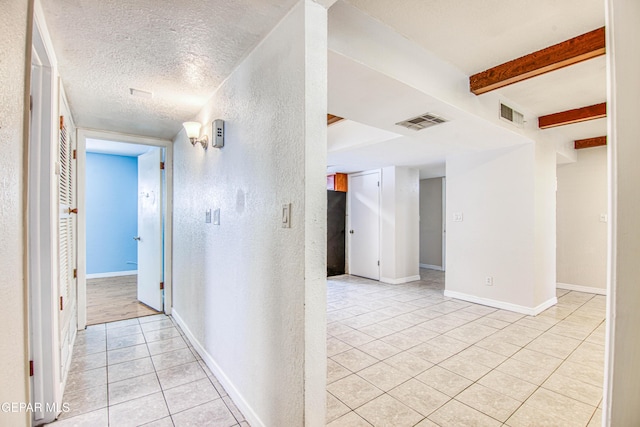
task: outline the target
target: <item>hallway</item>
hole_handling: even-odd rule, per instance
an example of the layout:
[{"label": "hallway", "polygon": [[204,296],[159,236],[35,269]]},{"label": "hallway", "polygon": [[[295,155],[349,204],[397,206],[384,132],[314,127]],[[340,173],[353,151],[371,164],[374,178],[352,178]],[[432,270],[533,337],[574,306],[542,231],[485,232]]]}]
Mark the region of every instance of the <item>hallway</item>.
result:
[{"label": "hallway", "polygon": [[[444,272],[421,269],[422,280],[402,285],[391,285],[347,275],[327,279],[327,338],[327,425],[332,427],[403,426],[507,426],[512,427],[550,425],[592,427],[600,425],[604,355],[604,296],[558,290],[559,303],[536,318],[444,297]],[[91,326],[78,333],[71,370],[64,399],[71,409],[53,426],[175,426],[192,425],[236,427],[249,425],[216,379],[170,317],[162,314]]]},{"label": "hallway", "polygon": [[63,402],[68,403],[70,411],[62,415],[61,419],[48,425],[58,427],[81,426],[101,427],[114,426],[120,427],[144,425],[159,427],[168,426],[187,426],[244,427],[248,426],[239,410],[170,317],[161,314],[90,326],[84,331],[78,331],[72,363]]},{"label": "hallway", "polygon": [[332,427],[385,426],[453,427],[484,426],[536,427],[541,426],[600,426],[603,385],[605,323],[605,296],[558,290],[558,304],[535,317],[528,316],[444,297],[444,272],[421,269],[421,281],[400,285],[390,285],[351,276],[336,276],[328,280],[328,349],[327,424]]}]

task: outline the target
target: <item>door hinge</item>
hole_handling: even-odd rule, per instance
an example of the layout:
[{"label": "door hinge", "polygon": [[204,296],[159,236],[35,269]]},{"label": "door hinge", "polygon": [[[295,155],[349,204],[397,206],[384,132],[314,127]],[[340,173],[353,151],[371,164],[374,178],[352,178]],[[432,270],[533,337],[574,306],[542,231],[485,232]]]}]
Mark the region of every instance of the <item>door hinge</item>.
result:
[{"label": "door hinge", "polygon": [[378,259],[377,263],[378,267],[380,265],[380,261]]},{"label": "door hinge", "polygon": [[378,180],[377,185],[379,187],[380,187],[380,183]]},{"label": "door hinge", "polygon": [[64,308],[62,307],[64,307],[63,302],[63,298],[64,297],[60,296],[60,311],[63,311]]},{"label": "door hinge", "polygon": [[32,111],[33,107],[33,98],[31,94],[30,97],[30,103],[29,108],[30,106],[30,111]]},{"label": "door hinge", "polygon": [[165,169],[165,164],[164,162],[160,162],[160,169],[163,170]]},{"label": "door hinge", "polygon": [[74,268],[73,273],[73,277],[74,279],[77,278],[77,268]]},{"label": "door hinge", "polygon": [[34,364],[33,360],[30,360],[29,363],[29,375],[30,377],[34,376]]},{"label": "door hinge", "polygon": [[60,115],[62,116],[59,116],[59,129],[62,130],[64,126],[64,116]]},{"label": "door hinge", "polygon": [[163,290],[164,288],[164,282],[160,282],[160,289]]},{"label": "door hinge", "polygon": [[73,159],[77,159],[77,151],[75,148],[72,153],[73,153],[72,156]]}]

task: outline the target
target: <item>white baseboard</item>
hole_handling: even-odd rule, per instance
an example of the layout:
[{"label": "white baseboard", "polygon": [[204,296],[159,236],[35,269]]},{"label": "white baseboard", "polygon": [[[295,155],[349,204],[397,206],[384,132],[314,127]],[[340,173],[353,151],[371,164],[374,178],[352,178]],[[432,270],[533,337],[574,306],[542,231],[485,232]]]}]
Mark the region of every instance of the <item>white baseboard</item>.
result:
[{"label": "white baseboard", "polygon": [[443,266],[439,266],[427,264],[423,264],[421,263],[419,264],[420,268],[424,268],[429,269],[440,271],[444,271],[444,270]]},{"label": "white baseboard", "polygon": [[444,292],[444,296],[457,299],[506,310],[528,315],[531,316],[535,316],[550,307],[557,303],[557,297],[552,298],[535,307],[528,307],[501,301],[485,298],[453,291],[445,290]]},{"label": "white baseboard", "polygon": [[193,346],[200,355],[206,364],[222,385],[238,408],[245,417],[251,426],[261,427],[265,427],[265,425],[253,409],[246,401],[242,395],[209,353],[205,349],[199,341],[195,337],[176,310],[173,307],[172,315]]},{"label": "white baseboard", "polygon": [[391,284],[402,284],[421,280],[421,277],[418,275],[414,275],[416,276],[412,276],[396,279],[394,279],[382,277],[380,278],[380,282]]},{"label": "white baseboard", "polygon": [[556,286],[557,288],[562,289],[581,292],[602,295],[606,295],[607,293],[606,288],[601,288],[593,287],[578,285],[562,283],[557,283]]},{"label": "white baseboard", "polygon": [[131,270],[127,271],[108,272],[102,273],[96,273],[86,274],[86,279],[104,278],[115,277],[124,276],[137,275],[139,271],[135,270]]}]

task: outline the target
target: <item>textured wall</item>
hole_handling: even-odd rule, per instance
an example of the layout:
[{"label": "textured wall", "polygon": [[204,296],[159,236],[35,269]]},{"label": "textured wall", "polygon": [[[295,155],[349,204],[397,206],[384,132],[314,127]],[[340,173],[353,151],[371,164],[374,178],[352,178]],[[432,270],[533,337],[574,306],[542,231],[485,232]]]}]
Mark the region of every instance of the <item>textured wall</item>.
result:
[{"label": "textured wall", "polygon": [[607,150],[605,146],[578,151],[578,162],[559,166],[557,172],[558,181],[557,202],[557,280],[561,283],[606,289],[607,259],[607,222],[600,222],[600,215],[608,213]]},{"label": "textured wall", "polygon": [[[23,193],[26,186],[23,179],[24,163],[23,126],[24,122],[25,56],[28,22],[28,0],[3,2],[0,17],[0,28],[4,29],[0,42],[0,49],[2,56],[0,63],[0,79],[2,86],[0,93],[0,145],[2,152],[0,159],[0,257],[0,299],[3,303],[3,307],[0,311],[0,322],[3,326],[0,335],[0,402],[25,402],[27,398],[27,380],[26,365],[27,357],[25,337],[26,329],[24,311],[25,307],[23,223]],[[16,426],[27,425],[26,413],[1,413],[0,418],[0,426]]]},{"label": "textured wall", "polygon": [[137,270],[137,243],[132,238],[137,235],[138,210],[138,174],[137,157],[131,157],[92,153],[87,153],[86,181],[87,243],[87,274]]},{"label": "textured wall", "polygon": [[[209,354],[232,395],[253,425],[282,426],[324,425],[325,370],[326,179],[326,10],[311,2],[302,0],[273,30],[218,89],[198,118],[210,130],[211,119],[225,119],[226,142],[223,149],[192,147],[181,132],[175,140],[174,231],[174,312]],[[292,205],[291,229],[281,227],[281,208],[286,202]],[[206,209],[220,209],[220,226],[205,223]]]},{"label": "textured wall", "polygon": [[442,178],[433,178],[431,179],[420,180],[420,264],[444,267],[442,263],[442,240],[443,236],[442,229],[443,214],[442,197]]},{"label": "textured wall", "polygon": [[[534,151],[534,144],[459,156],[447,159],[446,215],[446,290],[530,308],[534,307]],[[452,221],[454,213],[463,213],[463,222]],[[492,276],[495,284],[487,287],[484,283],[486,276]]]}]

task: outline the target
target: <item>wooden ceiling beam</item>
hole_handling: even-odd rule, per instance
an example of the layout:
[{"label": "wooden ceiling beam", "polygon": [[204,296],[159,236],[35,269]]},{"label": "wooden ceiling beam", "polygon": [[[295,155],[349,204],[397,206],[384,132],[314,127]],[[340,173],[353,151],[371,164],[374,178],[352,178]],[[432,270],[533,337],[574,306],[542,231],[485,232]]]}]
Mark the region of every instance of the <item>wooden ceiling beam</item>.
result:
[{"label": "wooden ceiling beam", "polygon": [[327,114],[327,125],[330,125],[344,119],[341,117],[330,114]]},{"label": "wooden ceiling beam", "polygon": [[512,84],[605,54],[605,28],[603,27],[516,59],[491,68],[482,72],[470,76],[470,89],[473,94],[478,95]]},{"label": "wooden ceiling beam", "polygon": [[592,120],[606,117],[606,103],[593,105],[565,111],[538,117],[538,125],[540,129],[544,129]]},{"label": "wooden ceiling beam", "polygon": [[576,140],[574,142],[574,149],[580,149],[589,148],[607,145],[607,136],[602,136],[598,137]]}]

